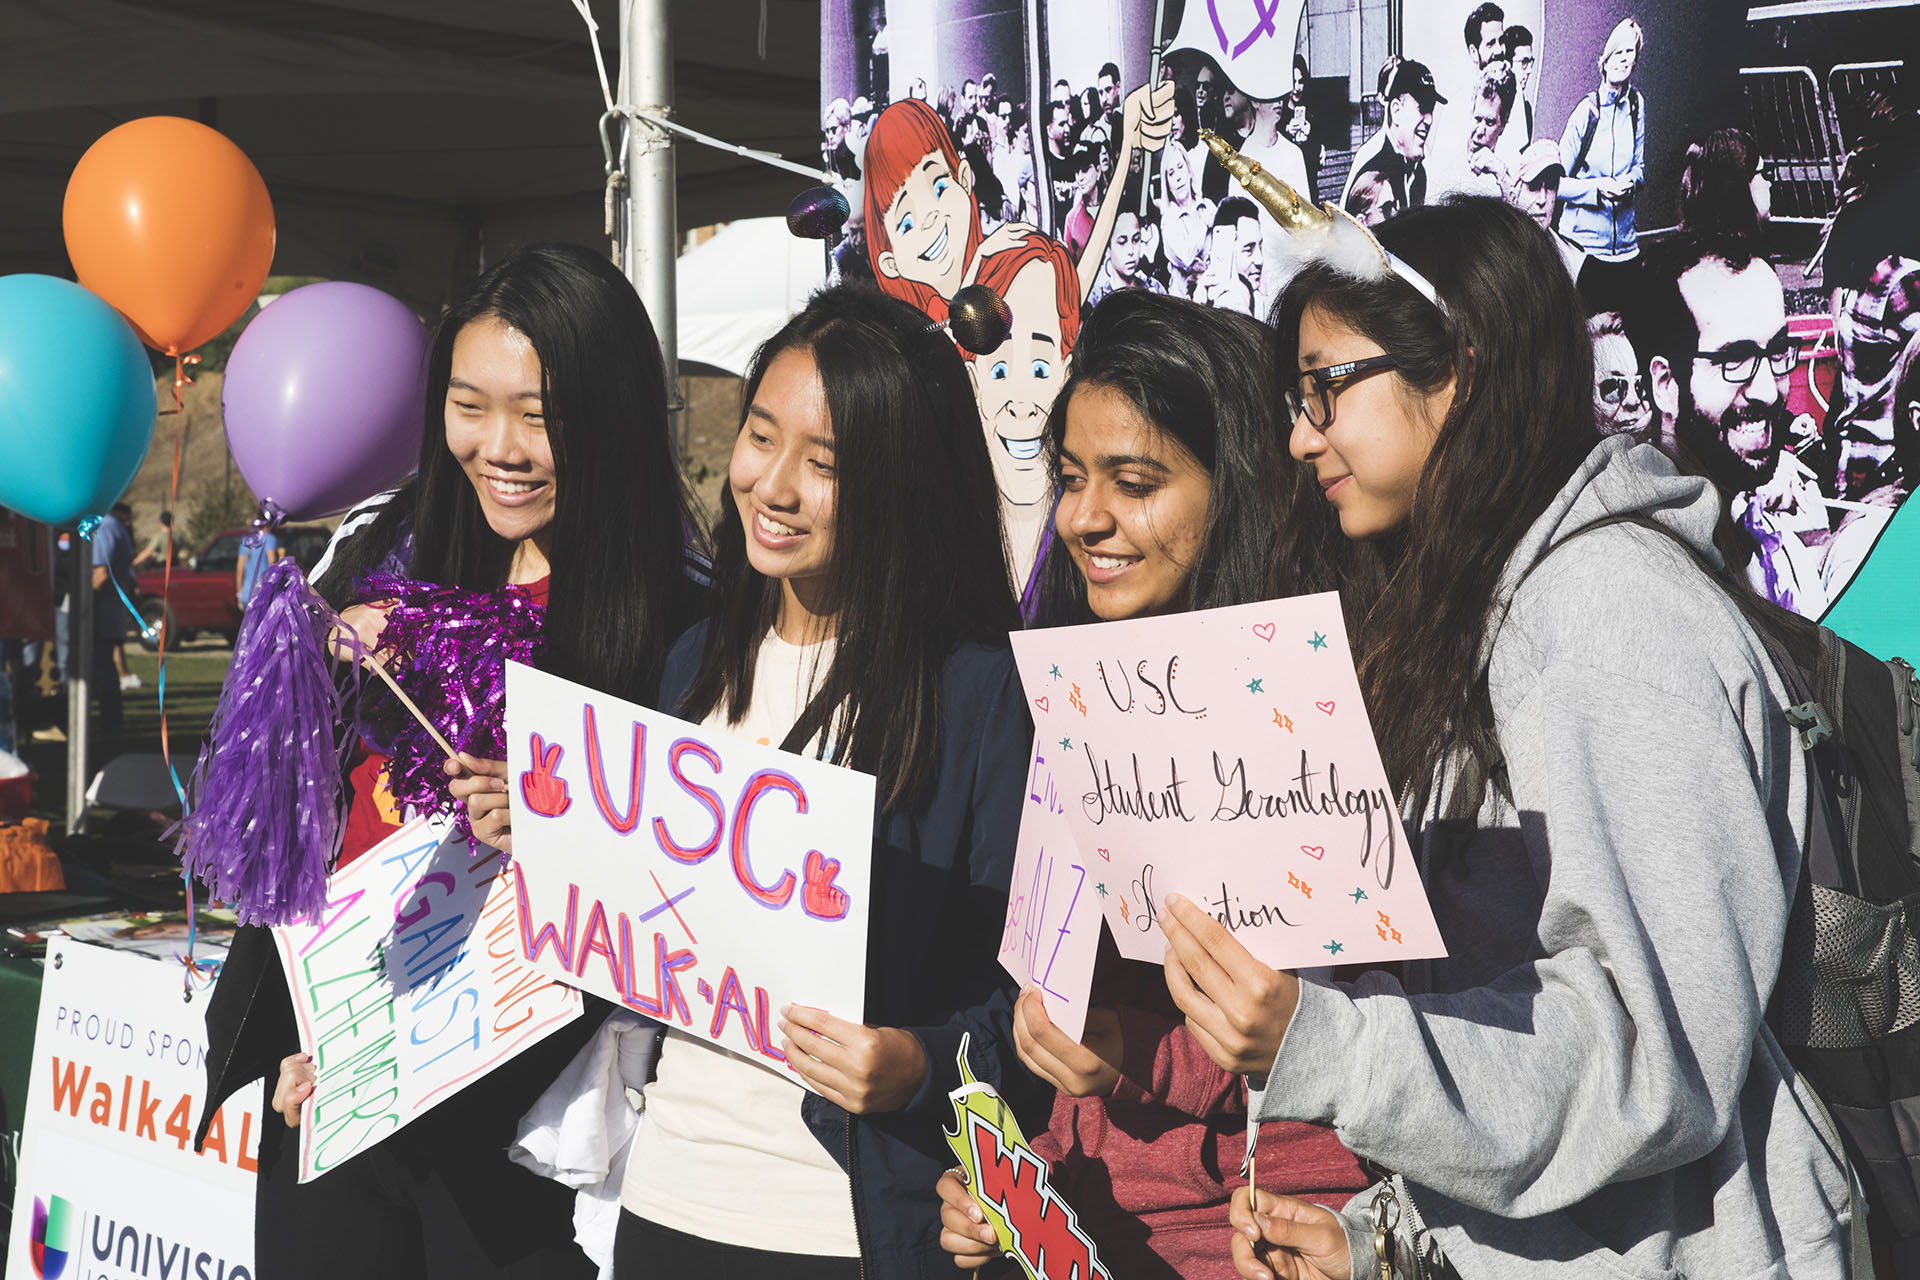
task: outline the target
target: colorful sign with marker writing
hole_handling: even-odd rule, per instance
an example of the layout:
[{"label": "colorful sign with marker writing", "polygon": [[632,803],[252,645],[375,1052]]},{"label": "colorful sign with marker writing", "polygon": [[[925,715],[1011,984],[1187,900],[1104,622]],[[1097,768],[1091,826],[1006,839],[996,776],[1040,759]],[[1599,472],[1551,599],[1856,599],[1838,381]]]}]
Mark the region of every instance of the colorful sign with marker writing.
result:
[{"label": "colorful sign with marker writing", "polygon": [[787,1071],[775,1020],[786,1003],[800,1003],[856,1021],[863,1017],[875,781],[871,776],[697,726],[522,665],[507,664],[507,724],[515,865],[524,873],[522,954],[543,971],[778,1070]]},{"label": "colorful sign with marker writing", "polygon": [[1054,776],[1075,841],[1109,890],[1100,903],[1123,956],[1157,963],[1165,956],[1157,915],[1176,891],[1218,919],[1261,961],[1285,969],[1445,955],[1362,702],[1336,593],[1326,593],[1192,613],[1015,633],[1011,640],[1041,742],[1061,752]]},{"label": "colorful sign with marker writing", "polygon": [[163,1277],[248,1280],[253,1272],[256,1159],[262,1124],[259,1089],[241,1089],[214,1111],[204,1146],[196,1152],[192,1138],[207,1096],[205,1011],[213,988],[187,982],[182,963],[50,937],[36,1024],[8,1026],[7,1035],[32,1044],[26,1099],[8,1098],[8,1124],[21,1126],[5,1280],[130,1280]]},{"label": "colorful sign with marker writing", "polygon": [[521,960],[518,872],[492,849],[474,857],[467,838],[441,822],[416,820],[330,878],[327,907],[318,919],[274,929],[295,1007],[302,1048],[312,1055],[317,1078],[301,1124],[300,1181],[310,1181],[354,1156],[581,1015],[580,992],[543,974]]},{"label": "colorful sign with marker writing", "polygon": [[1031,758],[999,963],[1023,986],[1035,986],[1042,991],[1049,1019],[1072,1039],[1078,1040],[1084,1028],[1101,924],[1101,896],[1112,891],[1104,877],[1104,864],[1090,865],[1077,848],[1067,821],[1067,780],[1059,771],[1073,761],[1055,747],[1037,740]]},{"label": "colorful sign with marker writing", "polygon": [[990,1084],[976,1082],[967,1059],[968,1038],[963,1037],[958,1057],[962,1086],[949,1094],[955,1113],[955,1130],[945,1133],[970,1191],[995,1234],[1002,1253],[1015,1261],[1029,1280],[1112,1280],[1098,1258],[1096,1246],[1080,1227],[1075,1212],[1049,1183],[1047,1164],[1030,1148],[1014,1115]]}]

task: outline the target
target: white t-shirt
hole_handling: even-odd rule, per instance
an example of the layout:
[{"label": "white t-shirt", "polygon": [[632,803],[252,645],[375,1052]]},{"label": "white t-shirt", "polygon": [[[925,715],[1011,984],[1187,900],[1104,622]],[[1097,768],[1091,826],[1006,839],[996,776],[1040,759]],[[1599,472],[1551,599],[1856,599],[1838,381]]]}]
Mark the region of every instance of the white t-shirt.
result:
[{"label": "white t-shirt", "polygon": [[[623,1208],[650,1222],[707,1240],[814,1256],[857,1257],[859,1252],[848,1177],[800,1118],[804,1088],[783,1073],[671,1027],[660,1043],[656,1078],[644,1088],[644,1118],[634,1142],[621,1198]],[[795,723],[832,659],[833,640],[803,646],[791,644],[770,631],[758,652],[750,707],[742,722],[729,725],[720,709],[707,717],[703,726],[777,747]]]}]

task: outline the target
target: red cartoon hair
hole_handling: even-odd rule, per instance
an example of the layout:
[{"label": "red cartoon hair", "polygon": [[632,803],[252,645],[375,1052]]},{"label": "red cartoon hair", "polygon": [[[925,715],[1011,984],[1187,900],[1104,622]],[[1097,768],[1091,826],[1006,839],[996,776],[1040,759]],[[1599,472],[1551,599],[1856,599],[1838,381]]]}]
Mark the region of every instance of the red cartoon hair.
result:
[{"label": "red cartoon hair", "polygon": [[[1016,246],[987,256],[981,263],[977,281],[1004,298],[1021,270],[1034,263],[1044,263],[1052,267],[1056,288],[1056,301],[1063,357],[1073,350],[1081,324],[1080,287],[1076,263],[1069,248],[1059,241],[1034,231]],[[970,361],[978,357],[961,347],[961,355]]]},{"label": "red cartoon hair", "polygon": [[[904,99],[887,107],[875,120],[864,150],[865,222],[869,260],[877,285],[887,294],[917,307],[938,323],[946,323],[948,304],[931,286],[902,277],[890,278],[879,268],[881,254],[892,251],[885,217],[906,179],[929,154],[938,152],[957,177],[962,160],[941,117],[921,99]],[[983,239],[977,200],[970,199],[963,263],[971,264]]]}]

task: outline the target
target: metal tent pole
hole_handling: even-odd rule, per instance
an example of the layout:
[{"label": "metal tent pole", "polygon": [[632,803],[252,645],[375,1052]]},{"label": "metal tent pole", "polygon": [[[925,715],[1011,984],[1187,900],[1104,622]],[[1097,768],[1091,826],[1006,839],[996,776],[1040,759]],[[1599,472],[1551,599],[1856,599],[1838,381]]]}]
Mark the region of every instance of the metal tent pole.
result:
[{"label": "metal tent pole", "polygon": [[67,813],[67,834],[83,832],[87,808],[90,681],[94,670],[94,607],[92,543],[75,533],[70,539],[68,576],[69,588],[68,636]]},{"label": "metal tent pole", "polygon": [[[660,340],[665,367],[671,431],[683,454],[687,446],[677,370],[677,217],[674,141],[666,131],[635,119],[628,129],[625,261],[622,267],[641,297]],[[621,7],[621,58],[619,102],[671,119],[673,106],[673,50],[669,0],[627,0]]]}]

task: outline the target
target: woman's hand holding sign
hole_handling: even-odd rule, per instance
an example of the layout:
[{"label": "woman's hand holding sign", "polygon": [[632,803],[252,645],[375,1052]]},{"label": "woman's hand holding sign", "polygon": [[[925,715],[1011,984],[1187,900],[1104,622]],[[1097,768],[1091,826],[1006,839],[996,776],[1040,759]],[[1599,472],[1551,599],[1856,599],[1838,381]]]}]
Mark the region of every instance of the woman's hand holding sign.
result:
[{"label": "woman's hand holding sign", "polygon": [[1076,1042],[1051,1021],[1046,1012],[1040,990],[1030,987],[1017,999],[1013,1023],[1016,1051],[1029,1069],[1063,1093],[1075,1097],[1104,1096],[1111,1094],[1119,1079],[1124,1048],[1117,1014],[1112,1009],[1095,1006],[1088,1010],[1083,1038]]},{"label": "woman's hand holding sign", "polygon": [[785,1009],[778,1025],[783,1037],[780,1047],[790,1066],[806,1085],[854,1115],[898,1111],[909,1102],[925,1080],[929,1069],[924,1050],[916,1036],[902,1029],[851,1023],[818,1009],[792,1004]]},{"label": "woman's hand holding sign", "polygon": [[448,789],[455,799],[465,804],[468,820],[475,838],[509,855],[512,851],[510,798],[508,788],[506,762],[484,760],[463,751],[457,765],[450,760],[444,766],[451,778]]},{"label": "woman's hand holding sign", "polygon": [[1169,944],[1164,965],[1168,990],[1202,1048],[1221,1069],[1261,1077],[1270,1070],[1299,1000],[1299,980],[1292,972],[1270,968],[1254,958],[1230,931],[1188,899],[1171,894],[1158,920]]}]

